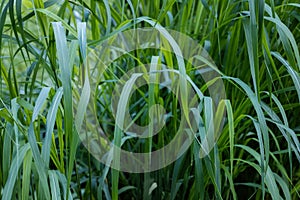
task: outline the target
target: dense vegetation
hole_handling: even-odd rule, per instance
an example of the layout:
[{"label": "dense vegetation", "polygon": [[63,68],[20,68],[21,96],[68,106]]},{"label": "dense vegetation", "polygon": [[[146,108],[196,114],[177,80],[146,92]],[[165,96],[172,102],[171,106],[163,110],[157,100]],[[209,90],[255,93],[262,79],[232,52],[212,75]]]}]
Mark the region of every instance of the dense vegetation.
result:
[{"label": "dense vegetation", "polygon": [[[300,146],[299,142],[300,126],[300,57],[299,53],[300,39],[300,5],[297,0],[200,0],[47,0],[2,0],[0,6],[0,198],[5,199],[181,199],[300,199]],[[95,61],[86,57],[102,42],[125,30],[159,26],[178,31],[191,37],[208,52],[215,64],[225,87],[226,97],[222,104],[226,111],[223,128],[217,143],[206,157],[199,156],[200,148],[199,140],[200,136],[196,134],[193,142],[189,149],[173,163],[161,169],[146,173],[128,173],[112,169],[98,161],[84,146],[78,136],[78,123],[82,111],[75,112],[72,104],[80,94],[77,89],[87,79],[86,63]],[[106,135],[120,145],[128,151],[143,152],[160,148],[171,140],[179,127],[181,111],[174,94],[168,90],[157,86],[142,87],[130,97],[128,109],[137,124],[144,125],[149,124],[148,107],[157,102],[164,107],[167,113],[165,126],[153,140],[138,139],[133,136],[125,137],[115,125],[115,119],[111,104],[114,87],[124,74],[142,63],[154,63],[152,55],[159,55],[157,62],[174,67],[174,71],[179,70],[172,55],[160,49],[145,49],[141,51],[134,51],[120,57],[103,73],[99,89],[95,94],[98,121]],[[204,109],[198,116],[204,123],[204,131],[209,129],[209,119],[221,117],[210,109],[211,103],[206,84],[197,73],[197,66],[186,65],[186,73],[206,97],[203,103]]]}]

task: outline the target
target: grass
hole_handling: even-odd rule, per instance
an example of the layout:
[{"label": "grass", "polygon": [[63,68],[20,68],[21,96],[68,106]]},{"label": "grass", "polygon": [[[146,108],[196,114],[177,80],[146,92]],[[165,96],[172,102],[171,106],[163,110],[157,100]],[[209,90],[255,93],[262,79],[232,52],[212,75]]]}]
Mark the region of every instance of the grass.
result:
[{"label": "grass", "polygon": [[[262,0],[254,1],[226,0],[222,1],[210,0],[118,0],[88,1],[76,0],[70,1],[48,0],[2,0],[0,6],[0,199],[7,199],[287,199],[300,199],[300,145],[299,141],[300,127],[300,56],[299,52],[300,42],[300,5],[297,0]],[[193,66],[179,56],[161,49],[149,49],[135,50],[121,56],[108,66],[99,82],[98,90],[92,83],[92,72],[87,69],[98,60],[92,54],[98,45],[126,30],[159,26],[186,34],[206,50],[216,65],[225,88],[227,98],[219,103],[219,110],[213,110],[213,102],[208,91],[209,86],[198,73],[199,66]],[[80,139],[96,140],[92,132],[81,136],[82,128],[93,131],[92,122],[86,119],[85,109],[93,110],[104,134],[118,146],[132,152],[146,152],[159,149],[169,143],[180,128],[181,116],[189,117],[187,93],[183,88],[192,83],[196,93],[203,96],[200,108],[192,111],[193,115],[201,127],[195,134],[190,147],[173,163],[161,169],[143,174],[124,172],[110,168],[97,160],[87,149],[92,150],[93,146],[85,146]],[[143,86],[133,92],[131,97],[119,90],[121,100],[119,109],[126,104],[132,120],[141,127],[150,124],[149,134],[153,134],[155,127],[150,116],[161,115],[162,109],[148,110],[153,105],[158,104],[165,109],[165,124],[158,134],[149,139],[141,139],[123,132],[119,125],[128,121],[127,113],[123,109],[112,110],[111,103],[117,103],[112,96],[115,86],[125,80],[128,88],[137,75],[123,76],[138,65],[144,70],[147,62],[152,70],[148,80],[160,79],[155,70],[167,71],[163,66],[171,66],[169,80],[174,80],[178,74],[188,76],[188,81],[179,77],[180,87],[174,87],[174,92],[154,84]],[[200,143],[207,132],[211,131],[211,124],[222,120],[226,109],[223,128],[217,143],[206,156],[201,156],[202,149]],[[184,45],[183,41],[176,42],[167,37],[169,44],[174,47]],[[119,153],[114,151],[114,165],[120,164]],[[97,99],[95,105],[89,104],[93,98]],[[183,110],[179,104],[180,99],[183,103]],[[213,65],[209,60],[204,64]]]}]

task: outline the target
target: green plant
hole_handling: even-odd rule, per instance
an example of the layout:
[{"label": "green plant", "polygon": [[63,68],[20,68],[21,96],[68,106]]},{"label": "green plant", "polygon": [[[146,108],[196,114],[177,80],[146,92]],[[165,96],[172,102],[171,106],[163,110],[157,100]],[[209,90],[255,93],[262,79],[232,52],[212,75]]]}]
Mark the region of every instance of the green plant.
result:
[{"label": "green plant", "polygon": [[[41,0],[3,0],[0,4],[0,177],[0,198],[5,199],[88,199],[136,199],[227,199],[248,198],[299,199],[300,178],[299,169],[300,155],[299,132],[300,92],[299,19],[300,4],[295,0],[262,0],[254,1],[226,0],[222,1],[210,0],[121,0],[85,1],[79,0],[69,1],[49,0],[45,2]],[[200,146],[196,139],[188,151],[172,164],[160,170],[143,174],[133,174],[112,170],[95,159],[80,142],[77,132],[77,123],[82,120],[79,115],[75,115],[72,105],[72,96],[80,96],[74,89],[79,85],[84,87],[85,82],[87,55],[100,43],[124,30],[145,27],[153,27],[153,24],[159,24],[166,28],[175,30],[188,35],[199,42],[207,51],[217,66],[225,85],[227,99],[223,105],[227,112],[224,127],[218,142],[209,155],[203,158],[199,157]],[[174,135],[170,134],[178,129],[180,112],[174,96],[168,90],[161,90],[154,85],[149,88],[141,88],[130,100],[130,112],[136,122],[142,125],[149,124],[148,107],[158,102],[172,115],[167,122],[167,128],[162,129],[157,139],[152,141],[148,140],[146,146],[139,141],[127,141],[123,147],[128,150],[141,152],[164,146]],[[118,59],[104,74],[103,89],[98,91],[97,113],[99,121],[104,131],[112,138],[117,136],[114,119],[110,106],[114,83],[130,69],[142,63],[159,62],[178,69],[172,54],[161,51],[147,49],[143,51],[135,51]],[[186,66],[186,72],[201,91],[207,95],[206,87],[195,71],[197,66]],[[202,115],[204,123],[213,116],[210,111]],[[211,105],[210,98],[205,98],[205,107],[208,111]],[[153,60],[153,54],[162,56],[157,61]],[[86,100],[83,95],[83,108]],[[151,22],[146,24],[145,19]]]}]

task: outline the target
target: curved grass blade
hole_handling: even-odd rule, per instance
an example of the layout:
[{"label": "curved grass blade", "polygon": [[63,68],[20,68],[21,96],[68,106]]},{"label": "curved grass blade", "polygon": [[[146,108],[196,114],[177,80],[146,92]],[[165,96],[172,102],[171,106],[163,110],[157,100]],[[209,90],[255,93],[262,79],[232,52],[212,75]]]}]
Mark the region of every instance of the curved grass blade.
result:
[{"label": "curved grass blade", "polygon": [[2,199],[11,199],[15,185],[15,182],[17,178],[18,172],[23,161],[25,157],[27,152],[30,150],[30,145],[28,144],[24,144],[19,150],[19,156],[14,158],[12,162],[11,167],[9,171],[10,176],[9,176],[7,181],[3,190],[3,194]]},{"label": "curved grass blade", "polygon": [[43,144],[42,149],[41,155],[44,161],[46,166],[50,165],[49,164],[51,147],[52,135],[56,118],[56,113],[62,97],[62,88],[59,88],[54,96],[50,107],[47,115],[46,122],[46,134],[45,139]]}]

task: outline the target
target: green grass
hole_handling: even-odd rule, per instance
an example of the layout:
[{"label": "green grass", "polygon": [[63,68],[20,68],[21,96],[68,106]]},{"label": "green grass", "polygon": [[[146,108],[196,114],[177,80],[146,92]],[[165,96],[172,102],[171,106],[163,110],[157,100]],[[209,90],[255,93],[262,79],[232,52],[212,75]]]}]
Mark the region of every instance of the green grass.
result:
[{"label": "green grass", "polygon": [[[76,0],[70,1],[48,0],[2,0],[0,7],[0,199],[9,199],[287,199],[300,199],[300,121],[299,117],[300,109],[300,3],[296,0],[245,0],[118,0],[88,1]],[[93,91],[95,87],[88,77],[92,77],[88,66],[98,61],[91,54],[99,44],[125,30],[159,26],[181,32],[196,40],[208,53],[217,67],[225,87],[226,99],[220,102],[218,110],[214,111],[208,89],[209,85],[197,73],[200,66],[193,66],[179,56],[161,49],[150,49],[136,50],[123,55],[110,64],[99,81],[100,89]],[[179,129],[181,116],[188,117],[186,84],[194,84],[196,94],[204,95],[199,109],[193,110],[192,114],[201,126],[194,136],[191,146],[173,163],[161,169],[143,174],[122,172],[108,167],[100,162],[87,151],[93,147],[83,145],[80,140],[82,127],[93,130],[92,124],[84,114],[87,108],[94,110],[98,121],[108,138],[123,149],[134,152],[146,152],[159,149],[169,143]],[[127,80],[127,87],[132,86],[135,74],[124,79],[123,75],[137,66],[145,67],[142,63],[148,63],[152,71],[164,65],[172,67],[169,80],[180,74],[189,77],[188,81],[179,78],[180,86],[174,88],[175,94],[166,89],[154,84],[137,89],[130,98],[125,92],[119,91],[121,99],[119,109],[128,102],[129,113],[136,124],[143,126],[150,124],[150,135],[155,129],[150,117],[162,113],[158,108],[152,113],[147,109],[158,103],[166,110],[165,125],[155,137],[148,139],[141,139],[125,134],[119,124],[127,121],[125,110],[112,111],[111,104],[116,103],[112,96],[116,82]],[[222,121],[224,109],[226,112],[223,128],[217,143],[207,156],[203,156],[200,143],[205,133],[211,131],[211,124]],[[118,152],[114,150],[114,165],[119,165]],[[96,135],[86,133],[85,138],[92,141]],[[175,48],[178,44],[167,37],[167,42]],[[152,72],[148,80],[160,78]],[[179,100],[183,101],[183,109],[180,110]],[[211,61],[202,61],[207,65],[212,65]],[[88,104],[95,97],[95,105]],[[182,94],[178,100],[176,94]]]}]

